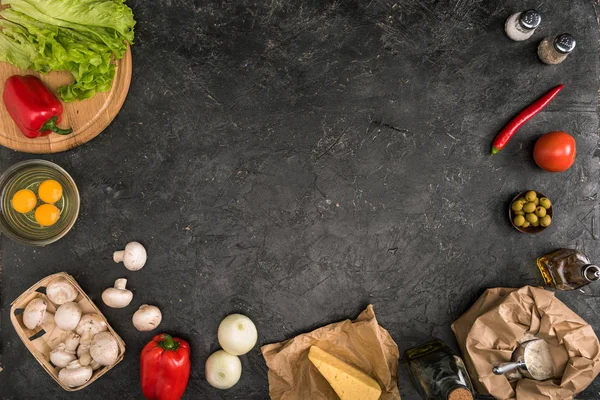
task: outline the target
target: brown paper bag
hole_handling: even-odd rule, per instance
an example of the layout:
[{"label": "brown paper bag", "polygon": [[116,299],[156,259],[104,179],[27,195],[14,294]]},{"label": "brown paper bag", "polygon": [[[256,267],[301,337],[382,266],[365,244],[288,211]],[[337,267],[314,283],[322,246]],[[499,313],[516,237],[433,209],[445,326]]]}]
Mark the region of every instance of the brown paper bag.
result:
[{"label": "brown paper bag", "polygon": [[266,345],[261,348],[268,367],[269,393],[272,400],[294,400],[307,399],[316,400],[337,399],[337,396],[329,384],[308,359],[308,351],[311,345],[315,345],[346,362],[360,369],[375,379],[382,388],[381,400],[400,400],[397,382],[399,351],[397,346],[387,331],[378,325],[372,305],[369,305],[355,321],[347,320],[325,326],[283,342]]},{"label": "brown paper bag", "polygon": [[[452,327],[462,352],[463,357],[473,382],[481,393],[488,393],[498,399],[537,400],[569,400],[588,386],[600,372],[600,345],[592,327],[555,297],[554,293],[540,288],[527,286],[519,289],[496,288],[487,290],[464,315],[455,321]],[[544,381],[525,379],[510,382],[507,377],[494,375],[491,368],[495,365],[509,361],[518,343],[532,334],[543,339],[552,345],[552,352],[557,372],[562,372],[562,378]]]}]

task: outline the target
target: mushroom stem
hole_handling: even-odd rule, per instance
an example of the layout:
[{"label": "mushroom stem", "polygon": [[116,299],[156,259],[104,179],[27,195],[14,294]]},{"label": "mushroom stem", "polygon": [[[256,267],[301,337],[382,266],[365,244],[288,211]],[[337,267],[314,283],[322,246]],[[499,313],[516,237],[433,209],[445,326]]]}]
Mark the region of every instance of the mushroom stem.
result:
[{"label": "mushroom stem", "polygon": [[75,333],[71,333],[67,338],[65,341],[66,351],[70,352],[74,354],[80,342],[80,337],[79,335]]},{"label": "mushroom stem", "polygon": [[46,330],[46,327],[50,326],[55,324],[54,315],[54,314],[50,312],[46,312],[43,317],[39,325]]},{"label": "mushroom stem", "polygon": [[115,251],[113,255],[113,258],[114,262],[119,263],[123,261],[125,252],[124,250],[120,251]]},{"label": "mushroom stem", "polygon": [[102,367],[103,366],[94,360],[91,360],[90,365],[94,371]]},{"label": "mushroom stem", "polygon": [[126,289],[127,279],[123,278],[122,278],[115,280],[114,287],[114,288],[119,289],[121,290]]},{"label": "mushroom stem", "polygon": [[85,366],[89,365],[92,361],[92,358],[89,352],[89,348],[86,352],[81,355],[79,359],[79,363],[84,366]]}]

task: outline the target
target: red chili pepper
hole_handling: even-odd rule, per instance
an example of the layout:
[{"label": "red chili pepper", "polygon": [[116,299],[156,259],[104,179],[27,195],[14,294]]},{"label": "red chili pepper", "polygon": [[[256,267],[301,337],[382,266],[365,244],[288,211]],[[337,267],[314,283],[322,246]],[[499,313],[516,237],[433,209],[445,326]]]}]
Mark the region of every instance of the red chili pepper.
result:
[{"label": "red chili pepper", "polygon": [[173,338],[167,334],[158,334],[142,349],[140,360],[140,371],[142,391],[147,400],[179,400],[185,391],[188,382],[190,371],[190,348],[187,342],[178,338]]},{"label": "red chili pepper", "polygon": [[5,83],[3,95],[3,100],[8,112],[23,134],[29,138],[35,138],[48,135],[52,132],[62,135],[70,134],[72,129],[63,129],[56,127],[61,121],[63,110],[61,102],[51,93],[37,77],[29,75],[23,76],[15,75],[8,78]]},{"label": "red chili pepper", "polygon": [[550,103],[563,88],[565,84],[562,84],[549,91],[533,103],[524,109],[503,128],[494,139],[492,146],[492,156],[502,150],[518,129]]}]

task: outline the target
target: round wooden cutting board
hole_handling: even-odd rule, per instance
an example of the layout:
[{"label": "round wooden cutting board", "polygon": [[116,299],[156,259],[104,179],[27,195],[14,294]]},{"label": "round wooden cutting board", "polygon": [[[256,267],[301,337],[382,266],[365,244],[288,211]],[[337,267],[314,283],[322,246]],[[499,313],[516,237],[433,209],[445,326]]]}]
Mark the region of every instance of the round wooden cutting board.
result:
[{"label": "round wooden cutting board", "polygon": [[[130,84],[132,73],[132,62],[131,51],[129,48],[123,58],[117,62],[116,71],[112,87],[109,92],[95,94],[92,98],[82,101],[63,103],[64,111],[60,127],[65,128],[72,127],[73,133],[63,136],[52,133],[48,136],[31,139],[24,136],[20,131],[8,113],[3,103],[0,106],[0,145],[19,151],[39,154],[60,152],[74,148],[93,139],[109,125],[119,112],[125,100]],[[24,71],[7,63],[0,63],[0,84],[3,90],[6,79],[13,75],[22,75],[31,74],[39,77],[52,92],[56,93],[57,88],[68,84],[73,81],[71,74],[67,72],[51,72],[45,75],[30,71]]]}]

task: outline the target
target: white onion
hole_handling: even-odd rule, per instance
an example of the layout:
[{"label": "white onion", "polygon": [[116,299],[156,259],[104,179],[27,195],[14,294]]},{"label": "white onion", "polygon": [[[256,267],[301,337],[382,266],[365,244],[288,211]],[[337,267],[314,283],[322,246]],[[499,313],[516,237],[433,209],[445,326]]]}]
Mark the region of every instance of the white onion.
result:
[{"label": "white onion", "polygon": [[239,314],[231,314],[224,319],[220,324],[218,330],[218,341],[222,348],[227,352],[233,355],[242,355],[248,353],[255,345],[257,341],[257,330],[253,322],[246,316]]},{"label": "white onion", "polygon": [[242,367],[239,358],[222,350],[219,350],[209,356],[206,362],[205,371],[206,379],[211,386],[220,389],[228,389],[234,386],[239,380],[241,376]]}]

